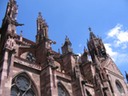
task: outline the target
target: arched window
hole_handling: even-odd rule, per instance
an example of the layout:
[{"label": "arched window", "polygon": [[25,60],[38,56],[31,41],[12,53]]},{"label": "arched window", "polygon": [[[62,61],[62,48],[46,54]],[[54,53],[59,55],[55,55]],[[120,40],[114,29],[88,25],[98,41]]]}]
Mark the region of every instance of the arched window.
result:
[{"label": "arched window", "polygon": [[29,76],[22,74],[21,74],[17,76],[12,80],[11,94],[10,96],[37,96],[35,92],[35,89],[31,80],[29,77]]},{"label": "arched window", "polygon": [[121,94],[125,93],[124,90],[124,89],[121,83],[120,83],[117,79],[115,83],[118,90]]},{"label": "arched window", "polygon": [[58,83],[58,96],[70,96],[66,89],[64,87],[61,83]]}]

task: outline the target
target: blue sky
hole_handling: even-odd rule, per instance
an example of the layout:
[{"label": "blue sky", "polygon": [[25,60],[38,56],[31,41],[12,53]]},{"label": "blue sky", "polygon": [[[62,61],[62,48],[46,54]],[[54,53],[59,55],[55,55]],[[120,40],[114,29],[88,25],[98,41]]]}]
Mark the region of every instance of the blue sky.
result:
[{"label": "blue sky", "polygon": [[[116,63],[119,68],[124,75],[124,71],[128,71],[128,0],[17,0],[17,2],[19,6],[18,10],[18,15],[17,19],[19,23],[23,23],[26,25],[25,26],[17,28],[17,34],[20,34],[21,29],[23,32],[23,36],[30,39],[31,40],[35,41],[36,29],[36,19],[38,15],[38,12],[42,12],[42,14],[44,18],[49,26],[49,37],[57,42],[57,44],[53,45],[53,49],[57,51],[59,47],[60,48],[64,41],[66,35],[69,37],[72,43],[73,51],[76,53],[82,53],[83,51],[84,46],[86,46],[86,42],[89,37],[88,27],[91,27],[94,33],[103,39],[103,41],[105,44],[107,51]],[[0,25],[2,21],[2,20],[4,16],[7,3],[8,0],[1,0],[0,3]]]}]

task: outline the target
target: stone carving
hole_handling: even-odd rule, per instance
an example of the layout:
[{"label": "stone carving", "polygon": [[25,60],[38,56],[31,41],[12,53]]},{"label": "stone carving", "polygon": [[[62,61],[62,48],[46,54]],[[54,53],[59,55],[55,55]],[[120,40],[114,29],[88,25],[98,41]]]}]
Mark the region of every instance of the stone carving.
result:
[{"label": "stone carving", "polygon": [[56,44],[56,42],[48,39],[46,43],[45,44],[45,45],[47,49],[51,49],[51,44]]},{"label": "stone carving", "polygon": [[9,14],[11,18],[12,15],[12,19],[14,19],[15,21],[18,11],[18,5],[17,5],[15,0],[10,0],[9,5],[9,9],[8,7],[9,11],[8,9],[8,16]]},{"label": "stone carving", "polygon": [[53,69],[57,69],[59,67],[55,65],[54,60],[55,62],[54,57],[54,53],[53,55],[52,50],[48,50],[47,53],[47,61],[48,65],[50,65]]},{"label": "stone carving", "polygon": [[5,44],[5,48],[6,48],[12,51],[15,50],[15,40],[14,39],[9,37],[6,42]]},{"label": "stone carving", "polygon": [[81,59],[82,63],[86,63],[89,62],[88,55],[89,53],[87,49],[85,48],[84,47],[84,52],[82,56],[81,55]]},{"label": "stone carving", "polygon": [[74,69],[75,69],[75,74],[76,78],[79,78],[80,74],[80,72],[79,65],[77,64]]}]

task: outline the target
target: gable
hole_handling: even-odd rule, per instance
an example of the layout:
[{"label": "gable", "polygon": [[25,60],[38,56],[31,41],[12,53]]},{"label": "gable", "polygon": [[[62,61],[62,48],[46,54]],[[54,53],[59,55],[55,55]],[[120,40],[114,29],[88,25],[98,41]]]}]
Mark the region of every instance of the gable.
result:
[{"label": "gable", "polygon": [[104,66],[107,70],[117,74],[120,75],[122,75],[120,71],[117,66],[111,58],[108,58],[105,63]]}]

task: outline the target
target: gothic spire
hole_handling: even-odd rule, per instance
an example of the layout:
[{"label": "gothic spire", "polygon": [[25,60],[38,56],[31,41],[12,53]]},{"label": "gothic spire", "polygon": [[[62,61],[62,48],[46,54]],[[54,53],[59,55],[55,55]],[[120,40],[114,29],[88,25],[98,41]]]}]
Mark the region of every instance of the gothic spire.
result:
[{"label": "gothic spire", "polygon": [[44,38],[48,38],[48,26],[44,19],[43,18],[41,12],[39,12],[37,19],[37,30],[36,41],[37,43],[41,42]]},{"label": "gothic spire", "polygon": [[72,44],[68,37],[69,36],[66,36],[65,41],[65,43],[71,46]]},{"label": "gothic spire", "polygon": [[64,45],[62,47],[62,53],[65,54],[72,52],[72,47],[71,49],[72,44],[69,38],[66,36]]},{"label": "gothic spire", "polygon": [[41,12],[39,12],[38,15],[38,19],[42,19],[43,20]]},{"label": "gothic spire", "polygon": [[101,38],[96,37],[94,33],[92,32],[91,28],[89,28],[90,34],[90,38],[88,42],[87,40],[87,47],[88,45],[89,52],[91,56],[93,61],[95,61],[95,56],[94,58],[95,55],[102,58],[102,57],[106,59],[107,55],[106,50],[103,43]]},{"label": "gothic spire", "polygon": [[90,39],[92,39],[96,38],[95,34],[93,33],[91,27],[87,28],[89,29],[90,35]]}]

